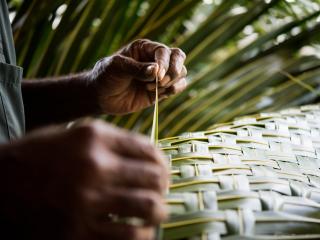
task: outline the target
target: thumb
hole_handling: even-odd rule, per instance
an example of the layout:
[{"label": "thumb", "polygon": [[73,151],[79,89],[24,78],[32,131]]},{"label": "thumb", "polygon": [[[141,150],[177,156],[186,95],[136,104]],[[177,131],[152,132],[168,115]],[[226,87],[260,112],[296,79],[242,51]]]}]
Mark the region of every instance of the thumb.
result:
[{"label": "thumb", "polygon": [[157,63],[149,62],[139,62],[132,58],[120,55],[115,55],[113,61],[113,68],[116,69],[123,74],[126,74],[141,81],[147,82],[151,82],[155,80],[158,69],[158,65]]}]

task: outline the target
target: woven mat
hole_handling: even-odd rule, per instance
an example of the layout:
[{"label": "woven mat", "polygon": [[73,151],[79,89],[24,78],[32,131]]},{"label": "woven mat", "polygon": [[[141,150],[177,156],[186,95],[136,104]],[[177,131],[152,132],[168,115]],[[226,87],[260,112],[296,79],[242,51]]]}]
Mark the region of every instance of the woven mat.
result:
[{"label": "woven mat", "polygon": [[277,113],[263,113],[258,115],[239,118],[230,123],[218,125],[207,131],[182,134],[181,136],[160,140],[160,146],[168,157],[170,161],[172,182],[167,199],[171,214],[170,219],[162,225],[164,239],[216,240],[221,239],[320,239],[320,105],[310,105],[298,108],[285,110]]}]

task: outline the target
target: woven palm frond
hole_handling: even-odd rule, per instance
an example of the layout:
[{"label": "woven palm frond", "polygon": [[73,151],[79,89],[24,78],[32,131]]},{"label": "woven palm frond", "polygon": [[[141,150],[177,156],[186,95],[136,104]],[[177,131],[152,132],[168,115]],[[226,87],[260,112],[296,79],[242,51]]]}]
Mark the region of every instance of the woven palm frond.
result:
[{"label": "woven palm frond", "polygon": [[180,136],[161,140],[159,144],[170,160],[172,181],[167,199],[171,214],[170,219],[162,225],[163,231],[163,239],[190,239],[194,240],[243,239],[320,239],[320,105],[311,105],[298,108],[285,110],[277,113],[268,113],[240,118],[231,123],[218,125],[207,131],[184,134]]}]

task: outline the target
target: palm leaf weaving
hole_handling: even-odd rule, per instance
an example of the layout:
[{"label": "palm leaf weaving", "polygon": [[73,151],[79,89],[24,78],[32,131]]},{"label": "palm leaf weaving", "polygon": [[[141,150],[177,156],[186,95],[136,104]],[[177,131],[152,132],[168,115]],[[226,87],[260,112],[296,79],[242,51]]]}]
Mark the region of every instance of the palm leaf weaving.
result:
[{"label": "palm leaf weaving", "polygon": [[170,219],[162,225],[164,232],[163,239],[206,239],[210,240],[223,239],[320,239],[320,105],[310,105],[298,108],[290,109],[274,113],[263,113],[258,115],[239,118],[230,123],[218,125],[207,131],[188,133],[176,137],[160,140],[159,144],[170,160],[172,181],[167,199],[171,215]]}]

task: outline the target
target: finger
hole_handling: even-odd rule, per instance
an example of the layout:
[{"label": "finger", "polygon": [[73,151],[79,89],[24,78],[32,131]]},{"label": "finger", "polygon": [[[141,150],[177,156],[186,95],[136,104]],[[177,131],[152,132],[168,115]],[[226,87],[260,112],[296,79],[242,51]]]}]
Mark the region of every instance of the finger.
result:
[{"label": "finger", "polygon": [[89,134],[99,138],[102,142],[104,142],[107,148],[112,151],[115,156],[120,155],[117,157],[125,157],[129,158],[136,159],[142,162],[152,162],[163,167],[167,168],[167,161],[161,151],[154,146],[153,145],[148,138],[142,135],[129,132],[125,130],[116,127],[112,127],[109,125],[101,121],[95,121],[88,125],[84,124],[82,128],[87,129]]},{"label": "finger", "polygon": [[147,90],[150,91],[155,91],[157,85],[155,84],[157,83],[152,82],[154,83],[147,83],[146,86]]},{"label": "finger", "polygon": [[142,163],[138,161],[140,160],[134,159],[125,159],[125,161],[120,162],[119,167],[121,173],[121,177],[115,178],[113,179],[113,183],[117,186],[129,188],[135,188],[152,190],[162,194],[166,191],[169,181],[169,175],[167,169],[157,165],[153,163]]},{"label": "finger", "polygon": [[141,81],[145,81],[147,82],[154,81],[155,78],[158,70],[158,65],[154,63],[150,62],[139,62],[135,60],[132,58],[120,55],[114,55],[113,57],[112,55],[110,62],[112,69],[120,74],[124,74],[129,75]]},{"label": "finger", "polygon": [[161,81],[165,75],[168,70],[170,61],[171,50],[168,48],[161,46],[155,50],[154,57],[156,62],[159,66],[158,77],[159,81]]},{"label": "finger", "polygon": [[[161,88],[161,93],[158,93],[158,100],[159,102],[170,97],[171,94],[172,96],[172,93],[169,94],[169,92],[168,88]],[[154,101],[155,97],[155,92],[154,90],[149,92],[150,97],[151,101],[152,99],[151,104],[154,104],[155,100]]]},{"label": "finger", "polygon": [[[155,100],[155,90],[157,89],[146,89],[151,92],[149,93],[151,94],[150,97],[153,101],[152,100],[153,104]],[[158,95],[160,95],[166,92],[167,90],[167,88],[166,88],[160,87],[162,88],[158,88]]]},{"label": "finger", "polygon": [[119,155],[123,157],[138,159],[141,161],[151,162],[166,166],[166,161],[161,151],[154,146],[150,141],[150,139],[140,134],[130,132],[126,130],[111,126],[100,120],[94,121],[89,124],[83,124],[78,126],[78,130],[81,130],[82,136],[84,132],[88,138],[92,138],[97,139],[103,144],[116,155]]},{"label": "finger", "polygon": [[159,88],[158,91],[159,96],[160,95],[166,92],[168,90],[165,88]]},{"label": "finger", "polygon": [[169,95],[167,94],[163,94],[159,96],[159,101],[165,100],[165,99],[169,98]]},{"label": "finger", "polygon": [[143,62],[149,61],[155,61],[159,66],[158,77],[160,81],[164,76],[169,67],[169,66],[171,51],[166,45],[146,39],[139,39],[130,44],[130,46],[131,52],[135,52],[134,56],[138,56],[138,59]]},{"label": "finger", "polygon": [[174,79],[170,79],[170,81],[166,83],[164,87],[167,88],[168,88],[174,85],[181,80],[181,79],[186,78],[187,74],[187,70],[185,66],[183,66],[181,71],[178,77]]},{"label": "finger", "polygon": [[[171,80],[171,78],[166,75],[161,82],[161,87],[159,89],[163,88],[167,88],[173,85],[177,82],[182,78],[185,78],[187,74],[187,70],[185,66],[183,66],[181,72],[178,77],[178,78]],[[155,83],[147,83],[146,86],[147,90],[150,91],[155,91],[156,85]]]},{"label": "finger", "polygon": [[130,218],[134,217],[143,220],[144,225],[151,225],[158,224],[167,218],[167,210],[164,202],[161,196],[153,191],[149,190],[135,190],[127,188],[108,188],[110,189],[105,189],[105,193],[101,193],[100,198],[95,200],[91,202],[91,215],[98,219],[104,220],[108,220],[108,215],[112,214],[121,218]]},{"label": "finger", "polygon": [[169,67],[165,76],[159,83],[160,86],[164,86],[169,82],[173,80],[177,79],[182,71],[186,57],[185,53],[180,49],[178,48],[172,48],[171,51],[170,62]]},{"label": "finger", "polygon": [[[147,83],[146,85],[146,89],[149,91],[155,91],[156,89],[156,85],[157,87],[156,83],[152,82],[154,83]],[[158,90],[162,88],[163,88],[165,87],[158,86]]]},{"label": "finger", "polygon": [[137,159],[141,161],[149,162],[153,162],[161,165],[167,167],[167,163],[163,155],[157,148],[152,145],[149,139],[145,137],[138,134],[135,134],[131,133],[129,134],[125,134],[118,138],[117,138],[113,147],[114,151],[120,155],[125,157]]},{"label": "finger", "polygon": [[180,79],[179,80],[179,81],[175,83],[175,84],[168,88],[166,94],[169,95],[177,94],[181,92],[185,89],[187,85],[186,78],[182,78]]},{"label": "finger", "polygon": [[155,234],[155,232],[154,227],[139,227],[131,225],[119,223],[115,223],[102,221],[98,223],[90,224],[91,229],[90,230],[91,233],[88,239],[92,240],[107,240],[105,239],[120,240],[128,239],[133,240],[154,240]]}]

